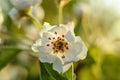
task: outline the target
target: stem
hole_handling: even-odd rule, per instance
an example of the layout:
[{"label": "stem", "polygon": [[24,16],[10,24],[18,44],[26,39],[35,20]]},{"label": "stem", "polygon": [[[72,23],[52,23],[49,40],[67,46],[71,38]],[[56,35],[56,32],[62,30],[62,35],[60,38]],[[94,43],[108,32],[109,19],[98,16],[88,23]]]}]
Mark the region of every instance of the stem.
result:
[{"label": "stem", "polygon": [[44,80],[42,78],[41,72],[42,74],[41,68],[42,70],[43,64],[42,66],[40,61],[39,60],[40,69],[39,67],[40,71],[40,80]]},{"label": "stem", "polygon": [[36,26],[40,31],[42,28],[42,23],[41,25],[40,21],[37,20],[31,13],[27,13],[27,15],[30,19]]},{"label": "stem", "polygon": [[74,66],[72,62],[72,80],[74,80]]},{"label": "stem", "polygon": [[97,61],[97,65],[99,73],[99,74],[98,78],[102,80],[103,78],[102,72],[100,71],[102,71],[101,68],[101,64],[104,57],[105,56],[101,53],[99,53],[98,60]]},{"label": "stem", "polygon": [[59,5],[58,18],[58,23],[61,24],[62,22],[63,11],[61,10],[63,10],[63,6]]}]

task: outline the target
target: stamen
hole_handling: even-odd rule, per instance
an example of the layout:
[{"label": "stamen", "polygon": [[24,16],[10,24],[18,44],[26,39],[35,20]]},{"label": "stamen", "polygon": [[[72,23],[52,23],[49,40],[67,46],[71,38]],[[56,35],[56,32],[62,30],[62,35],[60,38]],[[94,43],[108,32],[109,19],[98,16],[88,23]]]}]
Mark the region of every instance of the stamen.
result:
[{"label": "stamen", "polygon": [[54,47],[57,45],[53,44]]},{"label": "stamen", "polygon": [[69,48],[70,47],[66,47],[67,51]]},{"label": "stamen", "polygon": [[62,58],[64,59],[65,57],[63,54]]},{"label": "stamen", "polygon": [[58,39],[61,40],[61,39],[62,38]]},{"label": "stamen", "polygon": [[57,35],[57,32],[54,33]]},{"label": "stamen", "polygon": [[55,39],[55,37],[52,38]]},{"label": "stamen", "polygon": [[50,36],[48,39],[51,40]]},{"label": "stamen", "polygon": [[50,46],[50,44],[45,45],[48,46]]},{"label": "stamen", "polygon": [[64,48],[62,48],[61,49],[64,53]]},{"label": "stamen", "polygon": [[68,45],[67,41],[66,44],[67,45]]},{"label": "stamen", "polygon": [[[64,35],[63,34],[60,38],[59,35],[57,38],[53,37],[52,39],[56,39],[52,41],[51,42],[52,47],[53,45],[53,49],[54,53],[58,53],[59,52],[64,53],[67,49],[68,51],[69,47],[68,42],[64,39]],[[65,58],[64,54],[63,57],[64,58]],[[55,32],[55,34],[56,34],[56,33]]]},{"label": "stamen", "polygon": [[60,39],[60,37],[56,38],[59,39]]},{"label": "stamen", "polygon": [[58,52],[58,50],[55,50],[55,52]]},{"label": "stamen", "polygon": [[64,37],[64,35],[61,36]]}]

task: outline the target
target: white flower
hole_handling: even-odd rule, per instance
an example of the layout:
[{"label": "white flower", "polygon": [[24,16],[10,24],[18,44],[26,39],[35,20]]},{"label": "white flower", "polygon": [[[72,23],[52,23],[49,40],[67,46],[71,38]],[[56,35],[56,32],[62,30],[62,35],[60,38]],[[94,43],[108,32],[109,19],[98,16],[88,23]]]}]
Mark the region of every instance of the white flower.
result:
[{"label": "white flower", "polygon": [[38,6],[34,6],[36,7],[33,7],[32,12],[33,15],[41,21],[43,18],[44,20],[44,16],[45,16],[43,8]]},{"label": "white flower", "polygon": [[10,16],[12,20],[17,21],[19,18],[20,20],[20,15],[18,10],[15,8],[11,9],[11,11],[9,13]]},{"label": "white flower", "polygon": [[[10,12],[9,13],[10,18],[16,23],[25,23],[26,17],[20,13],[19,12],[16,8],[12,8]],[[44,17],[44,12],[42,8],[38,6],[36,8],[36,6],[32,8],[32,14],[41,21]]]},{"label": "white flower", "polygon": [[53,63],[53,69],[60,73],[63,73],[67,71],[70,67],[72,63],[72,62],[81,60],[85,58],[87,54],[87,49],[83,42],[82,41],[79,36],[75,36],[74,31],[74,26],[73,22],[72,22],[65,25],[61,24],[58,26],[54,25],[54,26],[49,25],[48,23],[44,23],[44,27],[42,31],[40,32],[41,38],[38,40],[36,42],[32,47],[32,51],[33,49],[34,51],[39,53],[39,58],[41,62]]},{"label": "white flower", "polygon": [[18,24],[22,24],[27,23],[27,19],[25,18],[27,18],[25,14],[26,13],[31,12],[37,19],[42,20],[44,17],[44,12],[42,8],[38,5],[36,4],[40,4],[42,0],[10,0],[11,4],[13,4],[14,8],[11,9],[9,13],[9,15],[14,22],[14,23]]},{"label": "white flower", "polygon": [[10,0],[11,3],[16,9],[21,10],[25,10],[31,7],[32,6],[37,5],[35,4],[41,3],[42,0]]}]

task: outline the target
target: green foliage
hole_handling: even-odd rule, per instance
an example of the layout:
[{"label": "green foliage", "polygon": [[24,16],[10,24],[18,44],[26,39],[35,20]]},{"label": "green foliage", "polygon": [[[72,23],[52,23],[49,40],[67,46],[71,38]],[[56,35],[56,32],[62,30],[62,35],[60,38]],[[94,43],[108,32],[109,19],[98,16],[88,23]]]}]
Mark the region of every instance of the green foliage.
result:
[{"label": "green foliage", "polygon": [[76,36],[79,36],[80,34],[80,30],[82,29],[81,24],[81,22],[78,22],[74,30]]},{"label": "green foliage", "polygon": [[7,48],[0,50],[0,70],[5,66],[12,61],[21,50],[16,48],[8,48],[6,49]]},{"label": "green foliage", "polygon": [[40,72],[41,70],[40,76],[40,80],[73,80],[72,77],[73,79],[73,75],[72,70],[73,72],[72,67],[66,72],[64,74],[60,74],[57,72],[53,70],[52,65],[53,64],[45,63],[40,63],[41,68]]},{"label": "green foliage", "polygon": [[102,72],[103,74],[104,80],[120,80],[120,56],[116,56],[111,54],[109,55],[105,55],[101,68],[102,68]]},{"label": "green foliage", "polygon": [[73,64],[68,71],[63,74],[63,76],[67,78],[67,80],[74,80],[75,75],[74,77],[74,75]]}]

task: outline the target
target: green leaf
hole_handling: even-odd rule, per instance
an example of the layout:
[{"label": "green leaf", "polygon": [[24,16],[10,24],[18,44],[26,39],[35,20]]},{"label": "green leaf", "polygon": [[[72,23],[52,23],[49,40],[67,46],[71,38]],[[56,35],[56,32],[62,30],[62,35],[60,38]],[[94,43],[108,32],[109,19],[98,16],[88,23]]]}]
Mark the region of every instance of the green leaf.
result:
[{"label": "green leaf", "polygon": [[16,57],[16,55],[22,50],[15,48],[4,48],[0,50],[0,70],[4,67],[12,60]]},{"label": "green leaf", "polygon": [[73,77],[74,79],[74,75],[73,66],[71,66],[69,70],[62,75],[66,78],[68,79],[66,80],[74,80]]},{"label": "green leaf", "polygon": [[114,54],[106,54],[104,57],[103,62],[101,67],[102,71],[104,78],[103,76],[104,80],[120,80],[120,56],[116,55],[115,56],[115,52]]},{"label": "green leaf", "polygon": [[81,23],[82,22],[78,22],[74,30],[76,36],[79,36],[80,34],[81,28],[82,30]]},{"label": "green leaf", "polygon": [[48,73],[44,65],[45,64],[40,62],[40,80],[53,80],[49,74]]},{"label": "green leaf", "polygon": [[40,80],[70,80],[66,78],[61,74],[60,74],[57,72],[53,70],[52,65],[53,64],[45,63],[40,63],[41,69],[41,75],[39,76],[41,76]]}]

